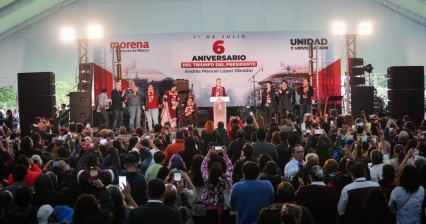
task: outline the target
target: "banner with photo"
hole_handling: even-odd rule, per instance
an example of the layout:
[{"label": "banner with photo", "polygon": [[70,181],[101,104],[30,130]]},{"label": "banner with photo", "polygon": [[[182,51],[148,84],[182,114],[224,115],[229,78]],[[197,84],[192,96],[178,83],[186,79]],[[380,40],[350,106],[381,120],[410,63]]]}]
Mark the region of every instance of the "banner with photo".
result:
[{"label": "banner with photo", "polygon": [[112,71],[113,67],[112,56],[114,46],[121,46],[121,56],[122,78],[128,80],[137,80],[146,79],[148,83],[153,81],[185,79],[189,81],[195,100],[200,107],[210,107],[209,98],[216,79],[220,78],[230,100],[227,106],[245,106],[259,104],[259,92],[263,87],[265,81],[270,80],[278,87],[282,79],[287,79],[293,88],[298,86],[304,77],[309,77],[309,56],[308,45],[311,41],[315,49],[312,55],[314,59],[313,68],[318,72],[319,82],[317,86],[316,81],[316,75],[312,76],[315,90],[315,100],[319,94],[320,99],[334,95],[340,95],[340,41],[331,37],[325,32],[316,31],[306,32],[297,32],[284,31],[280,32],[185,33],[149,34],[126,34],[106,37],[104,44],[95,48],[94,60],[96,64],[105,66],[107,70]]}]

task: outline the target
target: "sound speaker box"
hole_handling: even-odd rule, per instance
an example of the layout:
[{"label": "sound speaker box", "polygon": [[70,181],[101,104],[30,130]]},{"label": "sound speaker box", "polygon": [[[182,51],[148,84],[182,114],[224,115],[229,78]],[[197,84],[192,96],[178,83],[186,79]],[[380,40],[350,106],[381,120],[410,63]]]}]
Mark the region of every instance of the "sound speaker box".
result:
[{"label": "sound speaker box", "polygon": [[69,93],[70,99],[70,121],[76,123],[81,123],[86,124],[88,123],[92,125],[92,106],[91,93],[89,92],[71,92]]},{"label": "sound speaker box", "polygon": [[27,96],[48,95],[55,95],[55,74],[51,72],[35,72],[33,73],[18,73],[18,96]]},{"label": "sound speaker box", "polygon": [[394,67],[389,67],[387,73],[388,71],[387,77],[388,75],[388,89],[419,89],[423,90],[424,88],[424,66],[392,66]]},{"label": "sound speaker box", "polygon": [[389,107],[392,118],[402,119],[404,115],[409,115],[414,123],[418,126],[423,119],[424,115],[424,89],[414,90],[405,90],[401,89],[399,90],[388,90]]},{"label": "sound speaker box", "polygon": [[370,86],[357,86],[355,87],[351,87],[351,113],[354,117],[355,118],[359,118],[361,114],[361,111],[365,111],[364,112],[366,116],[370,115],[374,113],[374,87]]}]

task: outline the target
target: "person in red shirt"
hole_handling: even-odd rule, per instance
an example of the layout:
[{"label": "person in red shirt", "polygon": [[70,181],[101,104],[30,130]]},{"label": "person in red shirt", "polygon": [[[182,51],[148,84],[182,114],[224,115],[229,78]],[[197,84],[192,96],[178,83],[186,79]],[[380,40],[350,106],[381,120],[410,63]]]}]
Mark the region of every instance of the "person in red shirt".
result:
[{"label": "person in red shirt", "polygon": [[192,95],[191,94],[188,98],[186,103],[184,107],[184,115],[181,124],[181,126],[186,126],[187,121],[189,120],[191,124],[194,124],[195,118],[195,113],[199,112],[198,111],[198,109],[196,103],[194,103],[194,96]]},{"label": "person in red shirt", "polygon": [[215,87],[212,87],[211,97],[217,97],[226,96],[225,88],[222,86],[221,85],[221,79],[219,78],[216,79],[216,83]]},{"label": "person in red shirt", "polygon": [[148,121],[148,127],[149,131],[154,129],[154,125],[158,124],[159,109],[161,104],[160,103],[160,97],[158,93],[154,91],[154,88],[152,84],[149,84],[147,88],[147,93],[145,96],[144,103],[141,109],[145,111],[145,114]]},{"label": "person in red shirt", "polygon": [[170,160],[173,155],[177,154],[181,151],[183,151],[185,146],[183,145],[185,144],[184,137],[185,139],[183,132],[178,131],[176,134],[176,139],[174,143],[167,146],[165,150],[165,155],[166,157],[164,162],[164,166],[166,166],[168,165]]},{"label": "person in red shirt", "polygon": [[[24,155],[22,155],[18,157],[16,165],[22,165],[28,168],[27,171],[27,176],[23,184],[29,187],[33,187],[36,179],[42,172],[42,171],[32,160],[28,158]],[[10,185],[14,183],[14,180],[12,174],[10,174],[7,181],[8,185]]]}]

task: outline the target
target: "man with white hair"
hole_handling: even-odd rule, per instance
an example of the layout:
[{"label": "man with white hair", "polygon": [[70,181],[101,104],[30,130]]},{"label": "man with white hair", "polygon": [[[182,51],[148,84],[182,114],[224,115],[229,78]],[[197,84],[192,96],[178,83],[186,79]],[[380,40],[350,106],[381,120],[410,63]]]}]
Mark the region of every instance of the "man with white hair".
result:
[{"label": "man with white hair", "polygon": [[136,86],[134,81],[130,81],[129,83],[129,87],[125,92],[125,98],[127,102],[128,109],[130,118],[129,122],[129,126],[130,132],[132,132],[141,125],[141,100],[143,96],[144,95],[140,92],[138,87]]},{"label": "man with white hair", "polygon": [[111,91],[111,109],[113,113],[113,118],[112,129],[113,131],[117,131],[117,127],[121,127],[123,122],[123,98],[124,94],[122,90],[122,86],[121,82],[116,82],[114,85],[115,89]]}]

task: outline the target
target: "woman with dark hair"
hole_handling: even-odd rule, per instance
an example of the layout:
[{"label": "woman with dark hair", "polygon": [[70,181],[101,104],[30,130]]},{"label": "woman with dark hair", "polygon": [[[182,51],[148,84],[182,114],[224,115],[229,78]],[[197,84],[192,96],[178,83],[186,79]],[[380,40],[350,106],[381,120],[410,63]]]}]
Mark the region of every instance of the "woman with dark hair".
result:
[{"label": "woman with dark hair", "polygon": [[111,223],[113,218],[114,211],[114,207],[109,193],[104,186],[101,180],[97,179],[92,182],[92,185],[96,187],[98,190],[99,203],[95,196],[91,194],[83,194],[79,196],[75,204],[74,209],[73,223],[77,224],[84,223],[97,223],[95,224]]},{"label": "woman with dark hair", "polygon": [[394,216],[387,206],[387,200],[384,192],[379,188],[372,188],[367,194],[364,203],[364,221],[361,223],[372,224],[390,224],[395,223],[395,218]]},{"label": "woman with dark hair", "polygon": [[[130,192],[130,185],[128,184],[126,185],[125,185],[122,192],[118,186],[113,185],[109,185],[107,188],[111,198],[111,200],[114,206],[114,212],[112,222],[113,224],[117,223],[128,223],[128,218],[130,210],[138,207],[136,203],[133,199]],[[129,203],[129,205],[125,203],[126,199]]]},{"label": "woman with dark hair", "polygon": [[[230,192],[231,188],[231,182],[229,181],[232,171],[232,164],[225,150],[219,152],[213,149],[210,149],[205,157],[201,165],[202,176],[204,181],[205,185],[201,198],[205,205],[206,215],[206,223],[222,223],[223,209],[225,202],[225,197],[223,192]],[[222,167],[222,165],[220,162],[216,162],[210,163],[210,157],[217,154],[222,154],[224,160],[226,164],[226,167]],[[222,172],[225,170],[222,168],[225,168],[226,172]]]},{"label": "woman with dark hair", "polygon": [[266,163],[272,160],[271,156],[269,154],[263,153],[265,154],[261,154],[259,158],[259,164],[258,162],[259,168],[260,172],[261,170],[260,174],[262,174],[265,167]]},{"label": "woman with dark hair", "polygon": [[203,203],[201,198],[202,192],[204,188],[204,181],[202,176],[201,167],[204,157],[200,154],[196,154],[193,159],[191,168],[189,173],[188,174],[192,182],[195,187],[196,197],[196,199],[193,205],[192,204],[193,210],[193,220],[195,224],[202,223],[203,223],[204,217],[206,214],[205,210],[205,206]]},{"label": "woman with dark hair", "polygon": [[184,148],[184,150],[179,152],[178,154],[181,156],[186,165],[186,167],[191,168],[192,166],[193,157],[198,154],[202,154],[201,151],[197,150],[196,147],[196,143],[194,138],[190,136],[185,139]]},{"label": "woman with dark hair", "polygon": [[[48,174],[42,173],[37,178],[34,184],[34,188],[33,205],[37,208],[45,204],[50,204],[53,208],[57,205],[67,205],[71,207],[73,206],[73,200],[74,192],[72,187],[64,186],[58,191],[54,188],[55,184],[52,181],[51,177]],[[70,183],[73,188],[74,183]]]},{"label": "woman with dark hair", "polygon": [[18,151],[15,151],[15,158],[17,158],[21,155],[25,155],[27,158],[31,158],[34,154],[41,156],[42,154],[42,152],[38,150],[35,150],[34,147],[33,141],[30,137],[26,136],[22,138],[20,145],[20,148],[18,145]]},{"label": "woman with dark hair", "polygon": [[43,140],[41,136],[39,136],[41,135],[37,133],[33,133],[31,134],[31,138],[33,141],[33,148],[37,150],[43,151]]},{"label": "woman with dark hair", "polygon": [[423,202],[425,193],[424,189],[420,184],[420,176],[418,172],[414,166],[407,165],[403,170],[401,174],[400,181],[400,185],[393,190],[391,194],[390,200],[388,205],[396,214],[397,219],[397,223],[421,223],[422,212],[423,208]]},{"label": "woman with dark hair", "polygon": [[281,213],[281,217],[280,219],[282,223],[287,224],[301,224],[302,210],[299,205],[289,203],[285,203],[282,207]]},{"label": "woman with dark hair", "polygon": [[[277,187],[279,183],[283,180],[281,176],[282,175],[278,175],[278,167],[276,163],[269,157],[270,159],[265,165],[263,169],[263,173],[257,178],[260,180],[268,180],[272,185],[274,189],[274,196],[277,192]],[[266,155],[268,154],[264,154],[262,155]]]},{"label": "woman with dark hair", "polygon": [[273,144],[275,143],[272,143],[272,137],[274,136],[272,136],[274,132],[280,132],[280,128],[277,126],[271,126],[267,133],[266,140],[268,142],[269,142]]},{"label": "woman with dark hair", "polygon": [[234,164],[234,169],[232,173],[232,180],[234,184],[240,181],[243,177],[243,170],[242,168],[244,163],[248,161],[252,161],[256,163],[258,163],[258,160],[254,158],[253,159],[254,150],[252,144],[248,143],[247,143],[243,146],[241,158],[237,160]]},{"label": "woman with dark hair", "polygon": [[117,149],[119,154],[122,153],[127,153],[126,150],[126,149],[123,144],[121,139],[114,139],[113,142],[114,149],[115,148]]},{"label": "woman with dark hair", "polygon": [[272,134],[272,135],[270,143],[275,145],[279,145],[281,143],[280,136],[280,132],[278,131],[274,131]]},{"label": "woman with dark hair", "polygon": [[204,128],[201,133],[201,139],[203,143],[203,154],[205,155],[209,150],[208,146],[210,142],[218,142],[218,134],[215,130],[213,121],[210,120],[206,122]]}]

